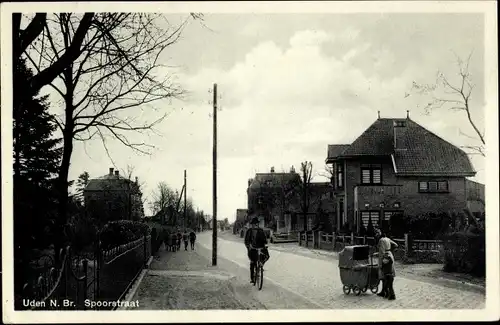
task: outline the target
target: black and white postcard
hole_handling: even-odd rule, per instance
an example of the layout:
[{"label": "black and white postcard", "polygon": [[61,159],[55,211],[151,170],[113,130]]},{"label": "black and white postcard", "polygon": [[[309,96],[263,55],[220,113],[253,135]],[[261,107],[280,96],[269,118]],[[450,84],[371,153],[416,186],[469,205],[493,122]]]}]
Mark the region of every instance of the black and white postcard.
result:
[{"label": "black and white postcard", "polygon": [[235,2],[125,2],[1,3],[2,262],[3,319],[5,323],[110,322],[359,321],[494,320],[499,318],[498,85],[497,3],[493,1],[457,1]]}]

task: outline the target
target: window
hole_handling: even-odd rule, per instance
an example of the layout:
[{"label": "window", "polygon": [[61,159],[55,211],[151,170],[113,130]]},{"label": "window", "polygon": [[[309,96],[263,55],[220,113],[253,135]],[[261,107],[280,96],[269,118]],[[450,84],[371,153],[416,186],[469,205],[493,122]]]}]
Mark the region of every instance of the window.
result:
[{"label": "window", "polygon": [[341,164],[337,164],[337,187],[339,188],[343,188],[343,166]]},{"label": "window", "polygon": [[362,184],[382,184],[381,168],[362,168],[361,171],[361,180]]},{"label": "window", "polygon": [[419,192],[434,193],[445,193],[449,192],[448,181],[420,181],[418,187]]},{"label": "window", "polygon": [[378,212],[380,211],[362,211],[361,214],[361,220],[364,227],[367,228],[369,224],[370,218],[373,226],[374,227],[378,226],[380,213]]}]

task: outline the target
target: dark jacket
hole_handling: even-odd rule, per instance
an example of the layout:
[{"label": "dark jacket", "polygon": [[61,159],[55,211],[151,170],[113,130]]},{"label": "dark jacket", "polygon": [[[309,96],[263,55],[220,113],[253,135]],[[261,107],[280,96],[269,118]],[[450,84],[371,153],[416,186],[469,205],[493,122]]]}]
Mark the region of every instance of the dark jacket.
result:
[{"label": "dark jacket", "polygon": [[245,237],[245,246],[250,249],[250,245],[254,248],[264,248],[267,244],[267,238],[265,233],[263,229],[261,228],[251,228],[247,230]]},{"label": "dark jacket", "polygon": [[196,237],[196,236],[195,232],[190,232],[189,236],[191,241],[195,241]]}]

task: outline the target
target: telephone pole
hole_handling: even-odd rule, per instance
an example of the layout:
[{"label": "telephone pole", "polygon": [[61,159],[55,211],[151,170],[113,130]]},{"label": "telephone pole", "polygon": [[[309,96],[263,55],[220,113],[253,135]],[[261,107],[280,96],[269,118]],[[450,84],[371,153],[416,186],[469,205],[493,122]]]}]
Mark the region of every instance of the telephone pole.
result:
[{"label": "telephone pole", "polygon": [[217,265],[217,84],[214,83],[213,88],[213,216],[212,221],[213,225],[212,244],[212,265],[215,266]]},{"label": "telephone pole", "polygon": [[184,219],[183,224],[184,228],[186,227],[187,209],[187,204],[186,206],[187,200],[187,172],[188,171],[184,170]]}]

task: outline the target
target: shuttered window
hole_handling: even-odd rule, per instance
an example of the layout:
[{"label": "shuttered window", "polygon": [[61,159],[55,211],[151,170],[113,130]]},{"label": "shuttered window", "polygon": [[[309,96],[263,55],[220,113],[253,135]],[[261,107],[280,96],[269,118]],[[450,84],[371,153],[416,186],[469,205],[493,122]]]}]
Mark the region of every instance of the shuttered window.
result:
[{"label": "shuttered window", "polygon": [[379,212],[377,211],[362,211],[361,214],[361,220],[365,228],[368,227],[369,221],[371,216],[372,225],[375,227],[378,226],[379,216]]},{"label": "shuttered window", "polygon": [[368,169],[363,169],[362,172],[362,183],[365,184],[369,184],[370,182],[370,170]]},{"label": "shuttered window", "polygon": [[362,168],[361,171],[362,178],[361,180],[362,184],[381,184],[382,182],[381,168]]}]

